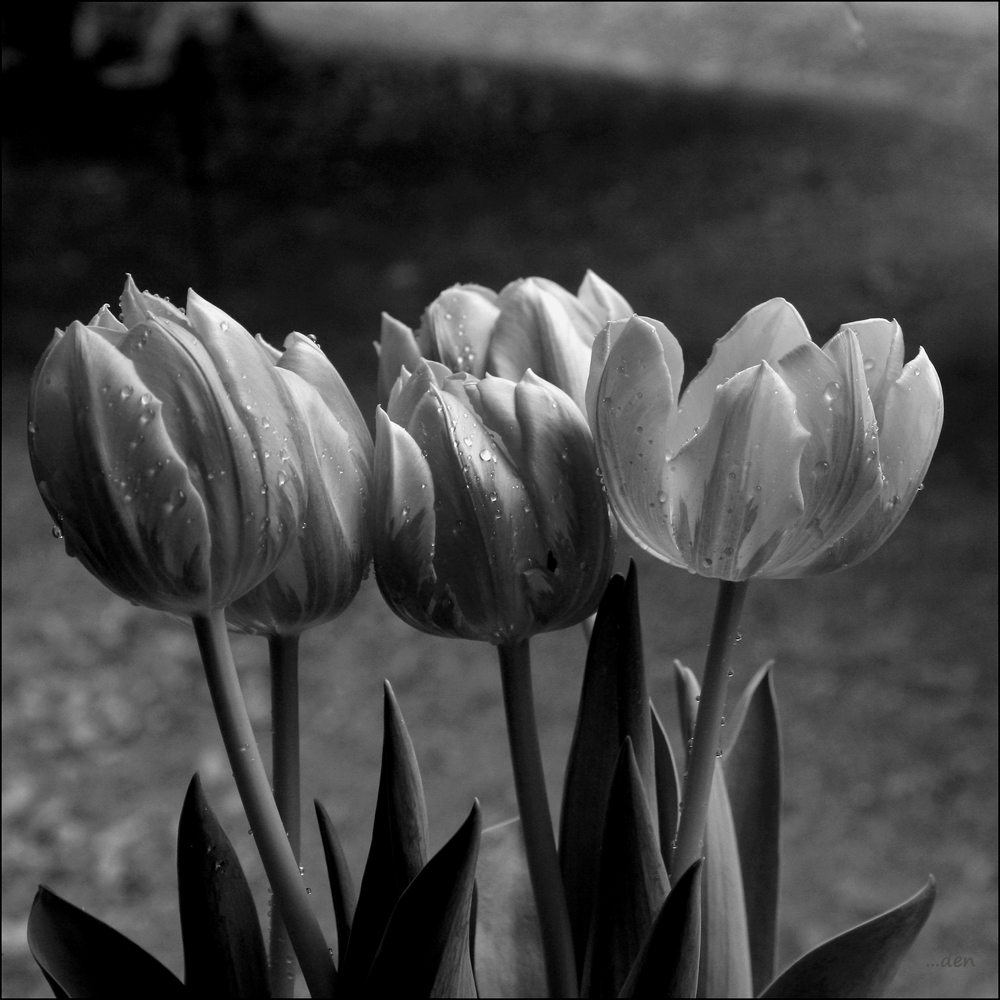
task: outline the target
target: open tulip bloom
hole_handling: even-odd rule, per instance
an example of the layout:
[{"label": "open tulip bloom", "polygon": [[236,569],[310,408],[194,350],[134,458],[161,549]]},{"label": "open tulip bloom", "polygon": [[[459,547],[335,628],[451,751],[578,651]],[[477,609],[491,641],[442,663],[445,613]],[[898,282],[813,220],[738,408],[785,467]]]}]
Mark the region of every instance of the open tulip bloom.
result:
[{"label": "open tulip bloom", "polygon": [[[28,945],[58,995],[295,995],[294,954],[313,996],[866,996],[881,994],[932,909],[933,881],[907,902],[818,946],[775,977],[781,805],[780,733],[769,663],[757,671],[721,728],[737,626],[750,578],[804,577],[851,566],[874,551],[896,528],[919,489],[941,430],[942,394],[936,372],[922,350],[906,365],[899,325],[878,319],[848,324],[822,349],[813,344],[798,313],[780,298],[756,307],[717,344],[708,365],[682,393],[682,350],[663,323],[634,316],[624,298],[589,271],[576,297],[545,278],[521,279],[497,294],[478,285],[455,285],[429,306],[417,333],[384,316],[375,445],[347,388],[314,340],[292,333],[280,353],[191,291],[185,311],[127,281],[118,320],[107,308],[57,334],[36,369],[29,397],[28,449],[39,489],[68,551],[118,594],[149,607],[192,617],[230,764],[276,901],[268,950],[238,857],[194,778],[181,812],[177,863],[186,983],[131,942],[43,888],[28,921]],[[497,647],[519,818],[483,831],[478,804],[438,854],[428,858],[428,821],[417,760],[392,690],[385,687],[383,759],[371,847],[358,893],[326,810],[316,806],[337,924],[337,964],[312,909],[297,860],[300,834],[297,653],[300,632],[337,616],[356,594],[373,555],[380,592],[399,617],[426,633],[488,641]],[[680,663],[675,668],[683,753],[678,758],[649,698],[642,652],[637,571],[612,578],[616,519],[637,543],[666,562],[721,581],[702,684]],[[534,716],[529,637],[580,622],[597,610],[566,773],[557,850]],[[244,705],[226,630],[267,636],[272,669],[273,795]]]}]

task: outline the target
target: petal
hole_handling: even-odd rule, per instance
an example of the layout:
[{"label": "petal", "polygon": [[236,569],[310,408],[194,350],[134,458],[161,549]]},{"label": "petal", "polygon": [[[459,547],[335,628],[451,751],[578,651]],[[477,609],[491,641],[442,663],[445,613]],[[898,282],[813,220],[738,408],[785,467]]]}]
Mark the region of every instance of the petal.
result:
[{"label": "petal", "polygon": [[811,341],[802,317],[785,299],[775,298],[756,307],[743,316],[731,330],[715,344],[709,362],[684,391],[668,442],[668,451],[675,452],[706,423],[714,403],[716,388],[737,373],[765,361],[772,365],[780,358],[799,345]]},{"label": "petal", "polygon": [[124,324],[128,329],[151,318],[170,321],[186,327],[187,323],[184,311],[175,306],[165,298],[146,291],[141,293],[129,274],[119,302]]},{"label": "petal", "polygon": [[133,363],[98,333],[74,323],[65,334],[54,341],[34,377],[29,406],[29,449],[33,470],[44,500],[64,531],[68,553],[76,556],[112,590],[133,601],[181,614],[208,610],[213,606],[209,560],[211,545],[205,506],[160,416],[161,404],[138,374]]},{"label": "petal", "polygon": [[863,356],[863,363],[867,385],[879,427],[883,424],[885,402],[889,389],[899,378],[902,370],[904,346],[902,332],[898,324],[881,319],[870,319],[844,325],[839,332],[849,329],[855,331]]},{"label": "petal", "polygon": [[434,566],[436,523],[435,487],[428,462],[405,429],[392,422],[380,405],[376,412],[375,470],[375,566],[378,585],[386,600],[396,612],[417,628],[434,633],[449,634],[447,630],[435,627],[433,600],[436,581]]},{"label": "petal", "polygon": [[335,618],[353,600],[372,552],[370,508],[370,465],[366,459],[363,472],[352,459],[354,452],[349,432],[338,420],[318,391],[297,375],[279,367],[297,403],[309,439],[302,451],[307,492],[304,519],[294,532],[293,544],[274,570],[259,586],[227,608],[227,619],[242,630],[262,634],[293,634]]},{"label": "petal", "polygon": [[[500,295],[501,313],[496,320],[486,368],[490,373],[517,382],[529,368],[546,380],[558,386],[571,396],[583,412],[585,407],[586,382],[589,371],[591,346],[599,328],[594,318],[587,319],[585,329],[575,324],[563,301],[537,279],[531,279],[505,289]],[[576,314],[582,315],[583,309],[577,303]],[[570,295],[560,288],[564,296]]]},{"label": "petal", "polygon": [[381,324],[381,342],[375,345],[379,355],[378,380],[378,401],[383,407],[387,405],[392,388],[399,376],[401,367],[405,367],[410,371],[414,370],[421,354],[412,330],[407,326],[383,312]]},{"label": "petal", "polygon": [[883,427],[879,434],[880,459],[883,478],[881,494],[855,526],[798,575],[815,575],[854,565],[877,550],[898,526],[920,489],[939,437],[943,419],[943,396],[939,377],[922,348],[915,359],[906,365],[900,377],[889,389],[886,395]]},{"label": "petal", "polygon": [[[259,421],[231,389],[234,379],[223,380],[206,346],[196,334],[169,321],[150,320],[133,328],[120,346],[154,396],[163,402],[161,415],[199,493],[205,500],[212,542],[213,600],[224,605],[251,589],[270,573],[290,543],[290,529],[302,519],[303,489],[297,434],[290,426],[287,390],[282,389],[282,403],[274,403],[277,393],[271,390],[269,407],[257,406]],[[248,336],[258,377],[253,383],[278,383],[278,376],[261,348]],[[237,377],[243,394],[251,380]]]},{"label": "petal", "polygon": [[848,329],[836,335],[822,351],[812,344],[803,344],[778,362],[778,371],[796,397],[796,415],[810,433],[800,464],[800,481],[805,509],[798,532],[789,533],[769,563],[766,576],[797,575],[797,570],[835,539],[847,532],[862,516],[878,494],[880,483],[877,434],[874,414],[865,379],[863,357],[855,335]]},{"label": "petal", "polygon": [[614,528],[596,469],[596,455],[590,430],[570,396],[528,371],[514,390],[517,421],[523,436],[524,458],[519,467],[530,501],[531,513],[541,532],[541,551],[536,547],[533,565],[514,568],[524,575],[535,620],[542,629],[574,625],[595,610],[606,585],[614,557]]},{"label": "petal", "polygon": [[[645,319],[633,316],[610,348],[598,385],[593,420],[596,448],[609,498],[620,521],[628,533],[640,546],[674,565],[685,566],[684,561],[669,532],[662,508],[661,485],[667,449],[666,437],[675,406],[675,387],[659,332]],[[617,324],[611,323],[609,331],[612,336]]]},{"label": "petal", "polygon": [[[422,335],[432,338],[437,359],[454,371],[465,371],[479,378],[485,374],[488,351],[492,330],[500,311],[496,303],[497,295],[479,286],[458,285],[441,293],[426,311],[421,331]],[[424,350],[430,356],[436,356],[432,352]]]},{"label": "petal", "polygon": [[274,365],[277,365],[282,356],[282,352],[270,345],[259,333],[253,338],[260,346]]},{"label": "petal", "polygon": [[705,427],[665,465],[662,488],[668,520],[687,565],[702,575],[740,581],[762,570],[789,528],[794,526],[804,510],[799,480],[799,464],[809,434],[796,417],[794,394],[766,361],[754,368],[740,372],[716,390],[715,403]]},{"label": "petal", "polygon": [[588,269],[578,291],[578,297],[581,303],[590,310],[602,325],[610,321],[629,318],[635,313],[627,300],[610,285],[592,271]]},{"label": "petal", "polygon": [[113,315],[108,305],[105,304],[86,326],[97,329],[114,343],[119,342],[124,335],[128,333],[128,328]]}]

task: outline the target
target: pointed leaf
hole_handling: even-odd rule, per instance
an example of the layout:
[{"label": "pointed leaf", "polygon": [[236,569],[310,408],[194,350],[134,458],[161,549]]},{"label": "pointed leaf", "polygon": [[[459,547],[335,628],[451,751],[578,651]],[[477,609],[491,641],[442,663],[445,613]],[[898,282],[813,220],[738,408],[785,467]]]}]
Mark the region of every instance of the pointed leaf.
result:
[{"label": "pointed leaf", "polygon": [[906,902],[825,942],[803,956],[774,981],[761,996],[768,998],[859,998],[884,996],[902,960],[929,916],[936,894],[934,879],[930,877],[925,886]]},{"label": "pointed leaf", "polygon": [[402,894],[394,910],[365,984],[365,993],[374,996],[476,997],[477,993],[470,960],[470,913],[481,832],[481,812],[477,801],[467,820],[455,835],[426,865]]},{"label": "pointed leaf", "polygon": [[346,953],[357,902],[356,892],[351,874],[338,836],[328,813],[319,800],[314,800],[331,890],[337,926],[339,960],[342,963]]},{"label": "pointed leaf", "polygon": [[78,998],[125,996],[183,997],[187,995],[183,984],[163,965],[143,949],[101,921],[91,916],[40,885],[29,914],[27,937],[30,951],[57,995]]},{"label": "pointed leaf", "polygon": [[749,997],[753,995],[752,976],[746,910],[735,830],[721,765],[717,763],[710,797],[704,844],[705,866],[703,882],[701,958],[698,987],[698,997]]},{"label": "pointed leaf", "polygon": [[542,938],[528,867],[522,827],[518,818],[483,831],[476,873],[478,904],[475,932],[475,976],[480,995],[500,997],[544,997],[548,995]]},{"label": "pointed leaf", "polygon": [[626,980],[668,892],[669,885],[630,739],[626,737],[620,752],[608,800],[593,915],[582,980],[582,996],[616,996]]},{"label": "pointed leaf", "polygon": [[679,815],[680,790],[674,754],[665,730],[651,700],[650,707],[654,746],[656,797],[659,820],[659,833],[662,856],[670,874],[670,868]]},{"label": "pointed leaf", "polygon": [[195,993],[216,996],[267,996],[270,990],[265,946],[254,900],[236,852],[205,798],[197,773],[190,782],[179,822],[177,859],[179,904],[185,963],[185,985]]},{"label": "pointed leaf", "polygon": [[672,888],[620,993],[620,997],[690,998],[696,996],[700,949],[701,915],[701,875],[703,860],[695,861]]},{"label": "pointed leaf", "polygon": [[567,767],[561,817],[559,853],[578,962],[581,966],[588,938],[595,889],[594,873],[598,868],[608,792],[624,738],[630,738],[654,828],[658,827],[653,739],[643,663],[636,566],[632,562],[626,581],[616,574],[608,585],[597,614],[589,648],[577,721]]},{"label": "pointed leaf", "polygon": [[[746,910],[734,822],[721,766],[717,764],[710,797],[704,844],[705,867],[702,882],[702,919],[701,964],[698,985],[698,997],[732,997],[751,996],[752,978]],[[682,731],[688,744],[693,736],[700,686],[692,671],[675,660],[675,677]]]},{"label": "pointed leaf", "polygon": [[355,992],[366,979],[392,913],[402,893],[425,865],[427,856],[427,829],[426,808],[419,770],[410,738],[390,685],[384,682],[384,736],[381,774],[372,840],[359,894],[342,971],[345,993]]},{"label": "pointed leaf", "polygon": [[724,769],[738,845],[747,913],[754,993],[758,994],[774,979],[780,868],[781,755],[780,733],[772,671],[773,662],[767,662],[755,675],[741,697],[724,731],[729,738],[729,746],[724,751]]}]

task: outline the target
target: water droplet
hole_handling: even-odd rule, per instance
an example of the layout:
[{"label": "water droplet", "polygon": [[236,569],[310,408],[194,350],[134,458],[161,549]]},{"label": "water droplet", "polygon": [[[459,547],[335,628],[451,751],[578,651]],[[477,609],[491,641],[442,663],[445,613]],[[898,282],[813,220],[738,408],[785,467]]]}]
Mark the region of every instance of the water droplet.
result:
[{"label": "water droplet", "polygon": [[53,538],[58,539],[63,539],[63,533],[61,529],[58,525],[53,525],[51,531]]},{"label": "water droplet", "polygon": [[723,755],[721,749],[717,748],[716,755],[717,758],[721,758]]},{"label": "water droplet", "polygon": [[29,434],[34,435],[38,429],[36,425],[33,421],[28,423],[27,428]]},{"label": "water droplet", "polygon": [[660,491],[657,496],[658,502],[662,505],[666,503],[668,498],[666,493],[664,491]]},{"label": "water droplet", "polygon": [[134,390],[132,386],[126,385],[121,389],[119,393],[120,397],[123,401],[129,399],[133,394]]},{"label": "water droplet", "polygon": [[279,487],[284,486],[287,481],[287,476],[283,471],[279,471],[277,477],[277,482]]},{"label": "water droplet", "polygon": [[734,676],[734,672],[731,668],[728,672],[728,677],[731,678]]},{"label": "water droplet", "polygon": [[489,461],[494,457],[489,449],[484,448],[479,454],[480,459],[484,461]]},{"label": "water droplet", "polygon": [[473,443],[473,439],[470,435],[463,438],[463,443],[468,447],[472,447]]},{"label": "water droplet", "polygon": [[266,483],[262,483],[261,487],[260,492],[262,495],[267,494],[269,488],[267,484]]},{"label": "water droplet", "polygon": [[841,396],[841,386],[839,382],[834,381],[827,384],[824,389],[823,396],[824,400],[829,404],[833,402]]},{"label": "water droplet", "polygon": [[529,505],[528,506],[527,504],[523,506],[523,510],[525,514],[530,513],[531,509]]},{"label": "water droplet", "polygon": [[143,393],[140,397],[140,404],[143,406],[148,406],[152,401],[153,396],[149,393]]},{"label": "water droplet", "polygon": [[864,358],[864,369],[866,372],[870,372],[874,369],[875,365],[875,361],[871,358]]},{"label": "water droplet", "polygon": [[742,639],[742,634],[738,630],[735,636],[735,642],[740,642]]},{"label": "water droplet", "polygon": [[311,893],[312,891],[310,887],[306,887],[306,891],[305,889],[307,895],[311,895]]},{"label": "water droplet", "polygon": [[228,322],[224,320],[220,322],[220,329],[224,332],[228,331],[229,327]]},{"label": "water droplet", "polygon": [[924,485],[925,484],[921,483],[916,487],[918,492],[923,490],[924,489]]},{"label": "water droplet", "polygon": [[817,461],[814,466],[814,472],[817,474],[824,474],[828,472],[830,467],[829,462],[823,460]]},{"label": "water droplet", "polygon": [[490,501],[494,503],[498,501],[498,493],[495,491],[491,491],[489,495]]},{"label": "water droplet", "polygon": [[707,567],[712,566],[713,562],[712,558],[707,556],[703,558],[703,565]]}]

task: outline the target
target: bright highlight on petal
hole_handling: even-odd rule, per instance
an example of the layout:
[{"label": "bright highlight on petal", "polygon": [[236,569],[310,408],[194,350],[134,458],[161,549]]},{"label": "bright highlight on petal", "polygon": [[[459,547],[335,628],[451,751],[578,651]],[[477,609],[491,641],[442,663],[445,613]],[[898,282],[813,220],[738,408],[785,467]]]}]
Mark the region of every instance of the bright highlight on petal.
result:
[{"label": "bright highlight on petal", "polygon": [[666,561],[703,575],[736,581],[753,576],[794,577],[829,571],[853,564],[871,553],[894,531],[918,489],[940,434],[943,406],[940,382],[924,352],[903,368],[899,324],[874,319],[847,325],[821,350],[812,342],[799,314],[786,301],[777,298],[753,309],[716,345],[709,363],[676,401],[684,367],[677,342],[661,324],[638,318],[609,322],[595,342],[585,399],[610,500],[623,527],[640,545]]}]

